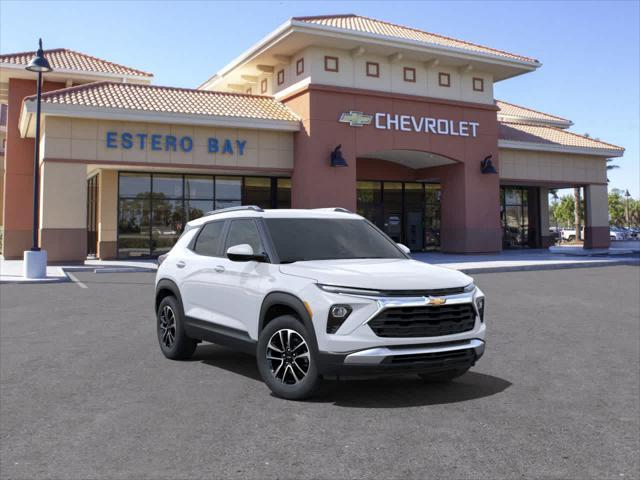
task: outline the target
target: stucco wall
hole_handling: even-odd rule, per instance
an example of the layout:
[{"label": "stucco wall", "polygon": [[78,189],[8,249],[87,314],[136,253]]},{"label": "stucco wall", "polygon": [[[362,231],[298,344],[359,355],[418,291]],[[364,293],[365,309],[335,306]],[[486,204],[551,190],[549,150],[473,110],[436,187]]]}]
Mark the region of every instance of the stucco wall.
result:
[{"label": "stucco wall", "polygon": [[[44,130],[44,147],[42,155],[44,159],[67,159],[90,162],[101,162],[178,166],[196,165],[201,166],[212,166],[266,169],[293,169],[293,133],[246,129],[176,126],[161,124],[107,121],[56,117],[47,117]],[[107,148],[106,141],[107,132],[128,132],[134,134],[185,136],[190,136],[193,140],[193,147],[190,152],[158,150],[153,150],[148,140],[143,148]],[[225,153],[208,153],[208,138],[217,138],[221,142],[225,139],[230,139],[234,147],[233,154]],[[246,141],[244,153],[240,156],[235,141]]]},{"label": "stucco wall", "polygon": [[595,183],[606,183],[606,159],[592,156],[515,150],[502,148],[500,152],[500,169],[499,173],[501,179],[534,181],[567,182],[578,184]]},{"label": "stucco wall", "polygon": [[[314,84],[366,89],[392,93],[397,93],[480,103],[493,104],[493,79],[491,74],[473,70],[466,72],[453,67],[441,65],[429,66],[422,62],[409,59],[392,60],[385,56],[367,54],[355,56],[348,50],[319,47],[309,47],[292,56],[291,63],[285,66],[277,66],[273,74],[275,94],[299,82],[306,80]],[[338,57],[339,65],[338,72],[325,71],[325,56]],[[379,64],[379,77],[371,77],[366,74],[366,62],[374,62]],[[404,81],[404,67],[414,68],[416,72],[416,82]],[[439,86],[439,72],[449,73],[451,82],[449,87]],[[484,79],[484,88],[482,92],[474,91],[472,81],[474,77]],[[285,72],[285,82],[278,86],[276,80],[277,71],[284,68]],[[299,76],[296,72],[296,63],[300,58],[304,58],[304,72]]]}]

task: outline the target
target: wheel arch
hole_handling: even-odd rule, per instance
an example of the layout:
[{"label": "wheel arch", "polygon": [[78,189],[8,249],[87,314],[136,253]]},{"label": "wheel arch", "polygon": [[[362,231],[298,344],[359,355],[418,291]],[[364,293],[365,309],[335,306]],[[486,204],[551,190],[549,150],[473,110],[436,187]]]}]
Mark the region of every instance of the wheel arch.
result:
[{"label": "wheel arch", "polygon": [[176,283],[171,280],[167,279],[163,279],[158,282],[156,287],[155,296],[155,312],[157,312],[159,306],[163,299],[169,296],[174,296],[178,301],[181,308],[183,304],[179,289]]},{"label": "wheel arch", "polygon": [[271,292],[266,296],[261,305],[258,329],[258,335],[270,321],[279,316],[287,314],[293,314],[304,324],[312,338],[315,347],[317,348],[317,343],[316,334],[312,320],[303,301],[294,295],[286,292]]}]

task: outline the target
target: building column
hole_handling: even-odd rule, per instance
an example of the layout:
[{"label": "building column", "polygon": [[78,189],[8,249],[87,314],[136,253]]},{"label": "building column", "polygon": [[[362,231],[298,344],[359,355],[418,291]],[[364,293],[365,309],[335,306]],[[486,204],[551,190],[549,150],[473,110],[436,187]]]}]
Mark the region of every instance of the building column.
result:
[{"label": "building column", "polygon": [[[26,96],[35,94],[37,86],[35,80],[9,78],[7,124],[5,156],[3,213],[2,218],[4,225],[2,253],[5,259],[22,259],[24,250],[29,250],[32,246],[33,190],[34,138],[21,138],[18,126],[23,100]],[[43,86],[43,92],[64,88],[65,83],[53,83],[44,81]]]},{"label": "building column", "polygon": [[85,261],[87,254],[87,240],[86,221],[87,198],[86,165],[75,163],[56,163],[44,161],[41,166],[40,225],[40,235],[42,248],[47,251],[48,260],[52,262]]},{"label": "building column", "polygon": [[502,230],[500,226],[500,188],[498,175],[492,174],[481,174],[479,165],[474,163],[462,164],[463,163],[428,169],[432,176],[439,177],[441,184],[441,251],[447,253],[491,253],[501,251],[502,243]]},{"label": "building column", "polygon": [[117,224],[118,220],[117,216],[118,212],[118,172],[114,170],[102,170],[99,175],[98,186],[98,248],[97,255],[101,260],[117,258]]},{"label": "building column", "polygon": [[[356,186],[356,154],[354,129],[346,128],[334,119],[330,121],[319,118],[311,119],[311,99],[308,92],[286,101],[286,105],[299,115],[302,129],[294,135],[294,169],[292,175],[292,208],[303,208],[340,207],[356,212],[357,203]],[[330,153],[338,145],[342,145],[342,154],[348,163],[348,167],[330,167]]]},{"label": "building column", "polygon": [[608,194],[607,185],[588,185],[584,188],[585,196],[585,231],[584,248],[609,248],[610,244],[608,204]]},{"label": "building column", "polygon": [[547,248],[554,244],[553,236],[551,235],[549,221],[549,189],[544,187],[539,187],[539,213],[540,235],[541,248]]}]

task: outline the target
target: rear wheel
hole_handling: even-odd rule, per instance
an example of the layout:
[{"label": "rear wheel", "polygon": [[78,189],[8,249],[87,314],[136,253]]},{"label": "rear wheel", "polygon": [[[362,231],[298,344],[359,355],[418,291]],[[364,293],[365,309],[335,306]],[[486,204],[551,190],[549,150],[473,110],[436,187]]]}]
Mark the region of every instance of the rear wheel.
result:
[{"label": "rear wheel", "polygon": [[318,373],[316,361],[316,350],[311,336],[303,324],[296,317],[285,315],[270,321],[260,334],[258,342],[257,355],[258,368],[264,381],[274,394],[283,398],[297,400],[307,398],[313,394],[322,382]]},{"label": "rear wheel", "polygon": [[171,296],[164,298],[159,305],[157,313],[157,332],[159,344],[162,352],[167,358],[178,360],[185,360],[191,357],[197,345],[196,340],[192,339],[185,334],[184,329],[184,317],[181,306],[175,297]]},{"label": "rear wheel", "polygon": [[449,382],[456,378],[461,376],[467,372],[469,368],[450,370],[435,373],[423,374],[418,374],[425,382],[430,383],[444,383]]}]

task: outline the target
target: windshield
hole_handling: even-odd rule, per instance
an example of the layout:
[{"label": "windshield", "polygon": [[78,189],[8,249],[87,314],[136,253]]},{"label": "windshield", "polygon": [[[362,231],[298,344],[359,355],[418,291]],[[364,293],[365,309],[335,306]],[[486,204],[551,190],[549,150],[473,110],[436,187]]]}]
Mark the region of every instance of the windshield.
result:
[{"label": "windshield", "polygon": [[366,221],[361,219],[307,218],[269,218],[265,220],[278,255],[282,263],[310,260],[345,259],[374,258],[406,258],[403,254],[389,238]]}]

